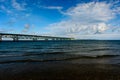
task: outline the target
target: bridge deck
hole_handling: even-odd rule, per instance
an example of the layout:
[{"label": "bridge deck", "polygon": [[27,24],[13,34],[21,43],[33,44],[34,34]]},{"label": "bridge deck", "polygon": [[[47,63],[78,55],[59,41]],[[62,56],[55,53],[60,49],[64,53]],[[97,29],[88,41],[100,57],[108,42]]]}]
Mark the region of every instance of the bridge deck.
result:
[{"label": "bridge deck", "polygon": [[42,39],[47,40],[73,40],[75,38],[62,37],[46,36],[36,35],[34,35],[22,34],[18,34],[4,33],[0,33],[0,41],[2,41],[2,38],[12,38],[14,42],[15,41],[18,41],[20,39],[31,39],[35,41],[36,40]]}]

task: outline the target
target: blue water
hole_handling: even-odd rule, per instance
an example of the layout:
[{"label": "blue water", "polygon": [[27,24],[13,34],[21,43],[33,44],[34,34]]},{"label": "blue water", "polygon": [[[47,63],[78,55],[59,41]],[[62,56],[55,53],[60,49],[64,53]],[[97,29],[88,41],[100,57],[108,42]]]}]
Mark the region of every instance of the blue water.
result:
[{"label": "blue water", "polygon": [[120,42],[119,40],[113,41],[107,41],[83,40],[74,41],[43,41],[31,42],[33,41],[26,42],[28,41],[16,42],[8,41],[0,42],[0,64],[7,63],[24,62],[38,62],[55,61],[66,61],[74,63],[97,63],[102,64],[100,63],[111,64],[120,64]]}]

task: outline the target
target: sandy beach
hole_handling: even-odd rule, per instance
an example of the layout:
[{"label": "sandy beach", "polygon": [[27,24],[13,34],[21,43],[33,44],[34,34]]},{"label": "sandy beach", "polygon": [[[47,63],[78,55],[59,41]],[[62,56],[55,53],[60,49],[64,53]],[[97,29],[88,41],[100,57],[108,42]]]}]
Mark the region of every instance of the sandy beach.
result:
[{"label": "sandy beach", "polygon": [[120,80],[120,70],[119,65],[102,64],[74,64],[67,62],[56,62],[52,61],[54,62],[32,62],[16,63],[0,64],[0,80]]}]

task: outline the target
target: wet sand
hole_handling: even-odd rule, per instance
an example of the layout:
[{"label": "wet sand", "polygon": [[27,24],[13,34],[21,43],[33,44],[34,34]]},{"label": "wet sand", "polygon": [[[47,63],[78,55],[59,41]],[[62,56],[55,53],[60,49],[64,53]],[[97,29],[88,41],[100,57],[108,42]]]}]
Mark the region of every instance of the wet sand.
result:
[{"label": "wet sand", "polygon": [[52,61],[54,62],[30,62],[14,63],[10,63],[0,64],[0,80],[120,80],[120,66],[115,64],[116,65],[106,64],[81,64],[65,62],[56,62]]}]

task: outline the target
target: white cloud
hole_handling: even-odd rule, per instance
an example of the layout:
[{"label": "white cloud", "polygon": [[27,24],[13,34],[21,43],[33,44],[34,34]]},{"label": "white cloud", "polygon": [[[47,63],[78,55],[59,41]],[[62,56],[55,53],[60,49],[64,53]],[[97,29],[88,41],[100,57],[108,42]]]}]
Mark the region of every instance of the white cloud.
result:
[{"label": "white cloud", "polygon": [[81,18],[86,21],[91,22],[91,21],[96,22],[98,21],[99,22],[107,21],[113,18],[114,17],[114,13],[113,12],[110,8],[111,8],[111,5],[109,4],[104,3],[106,2],[100,2],[94,3],[96,2],[91,2],[89,3],[79,4],[75,7],[73,7],[67,10],[66,14],[73,18],[73,19],[77,19],[81,20]]},{"label": "white cloud", "polygon": [[58,6],[51,6],[45,7],[45,6],[41,8],[50,9],[55,9],[60,10],[64,7]]},{"label": "white cloud", "polygon": [[87,34],[96,34],[104,32],[108,27],[107,24],[103,23],[97,23],[89,24],[91,23],[87,24],[82,24],[78,22],[70,21],[71,20],[67,21],[63,21],[58,23],[51,24],[50,27],[47,28],[50,29],[52,33],[58,35],[63,35],[61,36],[65,35],[68,36],[72,35]]},{"label": "white cloud", "polygon": [[1,12],[3,11],[7,13],[7,14],[11,14],[12,12],[12,11],[8,9],[3,5],[0,6]]},{"label": "white cloud", "polygon": [[16,1],[16,0],[12,0],[12,7],[17,10],[24,10],[24,7],[20,5],[21,4]]},{"label": "white cloud", "polygon": [[25,33],[29,32],[30,28],[31,28],[30,24],[25,24],[24,27],[25,28],[21,31]]},{"label": "white cloud", "polygon": [[48,29],[52,31],[50,32],[55,35],[66,36],[70,36],[80,38],[81,35],[89,35],[98,34],[102,34],[106,33],[107,30],[111,28],[110,27],[109,24],[108,24],[110,20],[115,19],[117,14],[119,14],[119,10],[118,7],[113,7],[115,6],[111,3],[101,2],[91,2],[87,3],[82,3],[70,8],[64,12],[61,12],[65,15],[69,17],[69,19],[67,20],[62,20],[61,22],[55,23],[49,25]]},{"label": "white cloud", "polygon": [[111,33],[107,34],[100,34],[88,35],[76,35],[77,39],[90,39],[103,40],[119,40],[120,38],[120,34],[115,34],[117,33],[112,34],[114,33],[110,34]]},{"label": "white cloud", "polygon": [[[33,33],[35,27],[34,24],[30,24],[26,23],[28,24],[24,24],[23,30],[20,32],[25,33],[30,33],[30,34]],[[32,31],[33,32],[31,32],[31,31]]]}]

